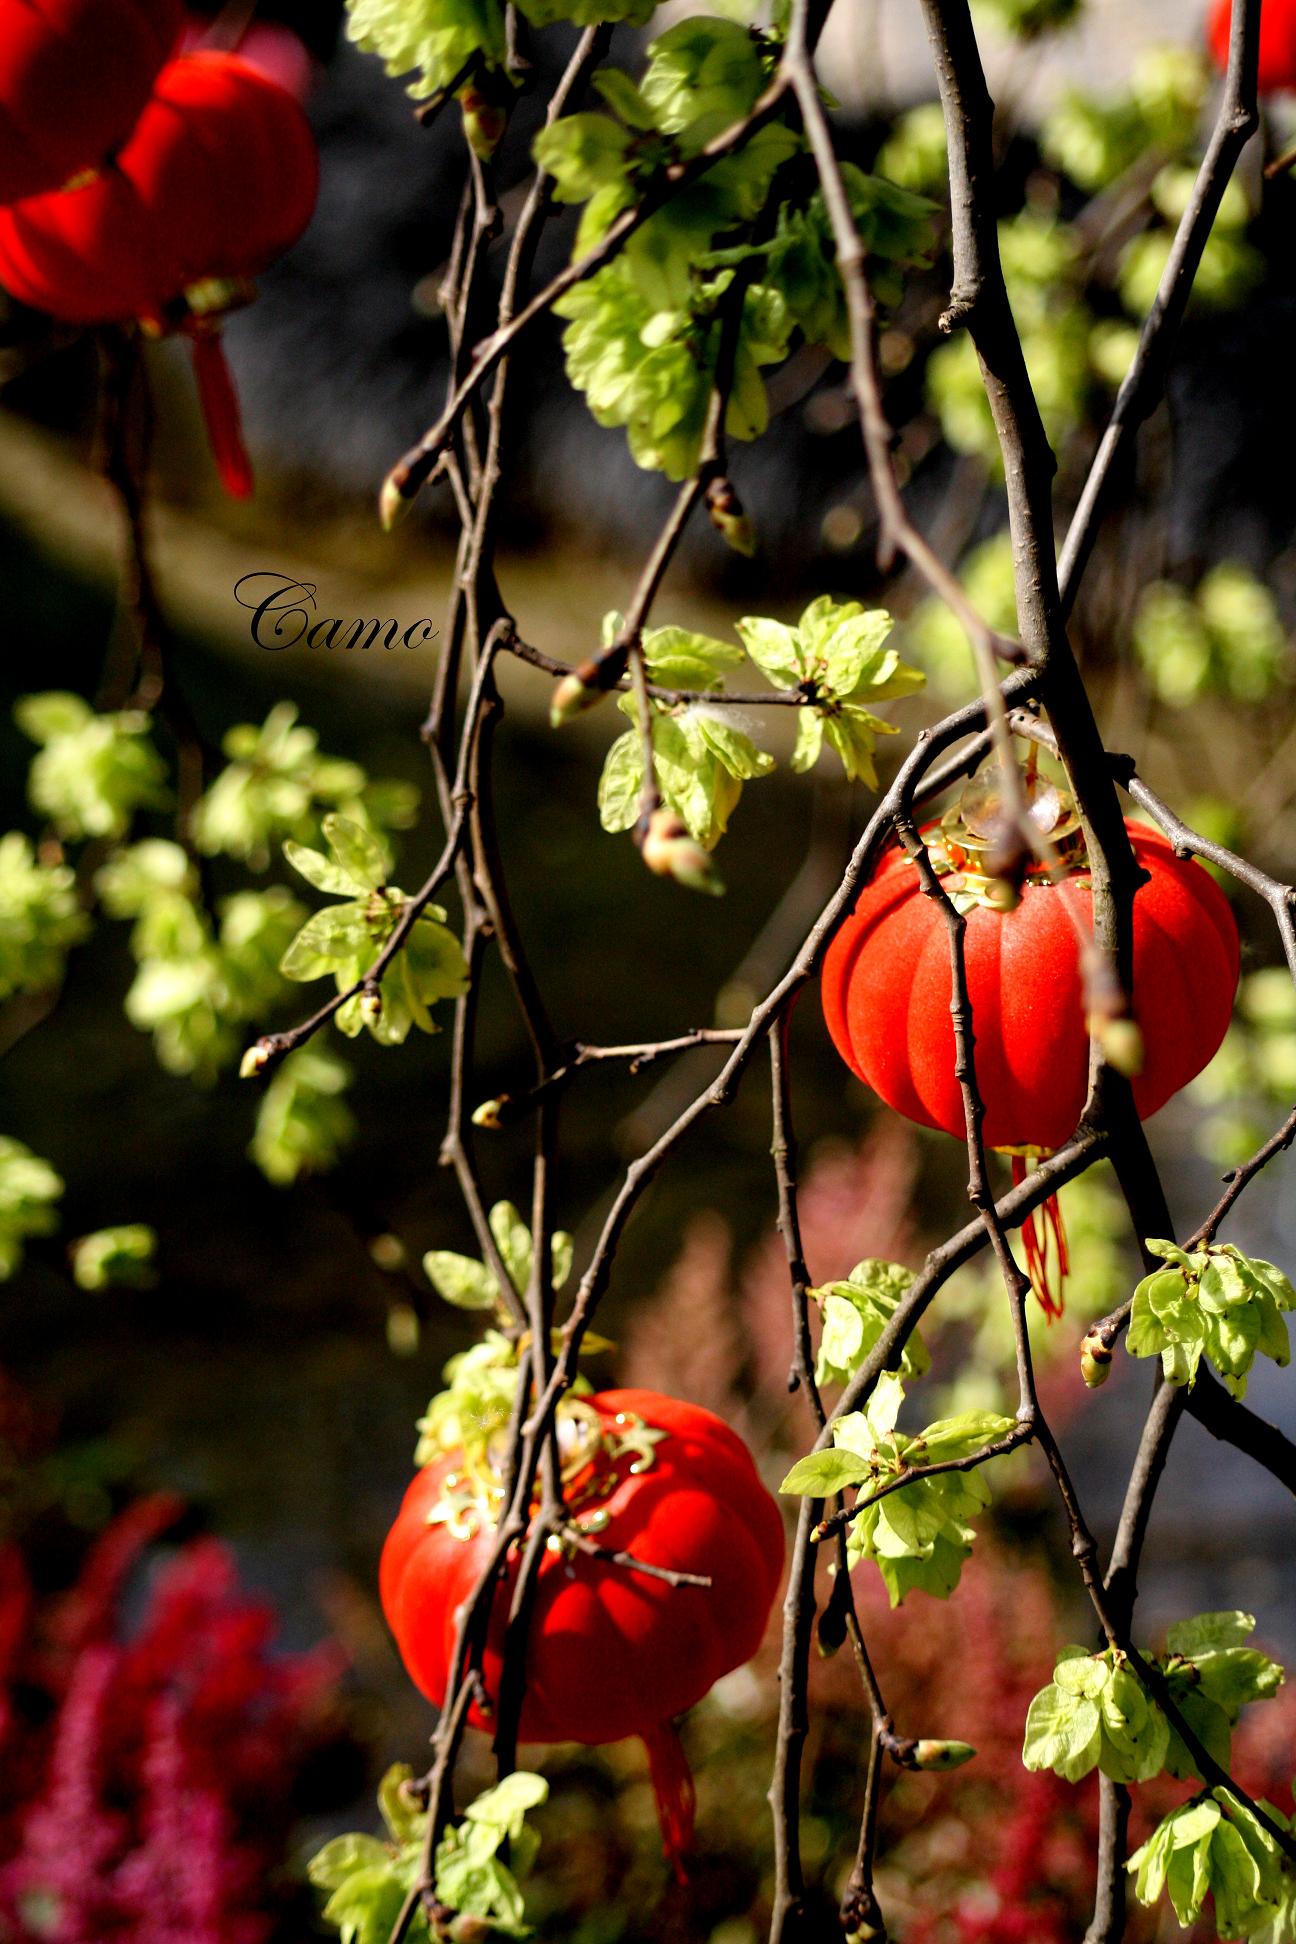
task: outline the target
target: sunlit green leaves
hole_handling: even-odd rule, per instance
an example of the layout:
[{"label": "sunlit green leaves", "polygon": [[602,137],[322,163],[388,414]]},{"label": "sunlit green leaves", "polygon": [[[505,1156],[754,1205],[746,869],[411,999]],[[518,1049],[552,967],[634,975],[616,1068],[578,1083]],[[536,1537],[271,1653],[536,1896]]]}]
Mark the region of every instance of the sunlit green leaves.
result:
[{"label": "sunlit green leaves", "polygon": [[[971,1469],[915,1479],[858,1510],[848,1529],[848,1556],[852,1566],[862,1558],[874,1559],[894,1607],[915,1588],[945,1598],[957,1584],[976,1535],[968,1520],[989,1503],[989,1491],[981,1471]],[[971,1458],[1012,1430],[1014,1421],[991,1412],[973,1411],[932,1423],[915,1437],[894,1428],[904,1394],[899,1374],[883,1372],[865,1409],[835,1422],[833,1450],[812,1454],[795,1465],[779,1487],[784,1493],[820,1498],[855,1486],[862,1502],[881,1487],[892,1486],[910,1468]]]},{"label": "sunlit green leaves", "polygon": [[1133,643],[1136,656],[1159,696],[1173,706],[1187,705],[1205,695],[1219,694],[1244,703],[1264,702],[1291,664],[1290,649],[1275,601],[1267,588],[1242,566],[1226,562],[1210,570],[1191,592],[1171,582],[1154,582],[1142,591],[1134,620]]},{"label": "sunlit green leaves", "polygon": [[[539,1775],[518,1770],[469,1805],[461,1821],[448,1825],[438,1844],[434,1861],[434,1897],[449,1912],[477,1922],[472,1935],[529,1936],[519,1879],[532,1867],[540,1839],[525,1817],[547,1799],[549,1785]],[[409,1892],[419,1881],[428,1814],[411,1793],[412,1772],[403,1764],[388,1770],[379,1789],[379,1803],[388,1832],[386,1842],[360,1833],[333,1838],[312,1860],[307,1870],[312,1884],[329,1894],[322,1916],[341,1933],[341,1944],[386,1944]],[[430,1937],[425,1909],[420,1902],[405,1936],[427,1944]]]},{"label": "sunlit green leaves", "polygon": [[150,1288],[156,1281],[157,1235],[151,1228],[143,1224],[126,1224],[97,1231],[80,1238],[70,1245],[69,1254],[74,1280],[82,1290],[96,1291],[111,1287]]},{"label": "sunlit green leaves", "polygon": [[[1281,1849],[1253,1813],[1227,1791],[1218,1787],[1172,1811],[1128,1862],[1138,1902],[1151,1906],[1166,1890],[1180,1924],[1186,1928],[1198,1920],[1208,1895],[1214,1898],[1215,1931],[1222,1938],[1258,1937],[1270,1944],[1285,1944],[1291,1935],[1291,1879]],[[1267,1801],[1260,1806],[1272,1822],[1285,1831],[1291,1826]]]},{"label": "sunlit green leaves", "polygon": [[1041,139],[1045,157],[1081,188],[1092,193],[1111,184],[1149,152],[1170,155],[1187,149],[1194,142],[1210,81],[1209,67],[1203,53],[1186,45],[1151,46],[1130,58],[1128,92],[1099,100],[1077,91],[1067,91],[1045,119]]},{"label": "sunlit green leaves", "polygon": [[1127,1338],[1128,1350],[1136,1357],[1160,1355],[1166,1380],[1192,1386],[1202,1356],[1206,1354],[1235,1398],[1245,1396],[1248,1373],[1257,1351],[1284,1365],[1291,1355],[1284,1312],[1296,1307],[1296,1293],[1285,1274],[1268,1261],[1245,1256],[1231,1244],[1213,1245],[1189,1255],[1167,1242],[1149,1240],[1146,1247],[1168,1265],[1143,1278],[1135,1290]]},{"label": "sunlit green leaves", "polygon": [[[678,480],[688,476],[698,462],[721,345],[722,323],[716,308],[733,275],[728,270],[694,289],[691,270],[702,244],[685,233],[678,249],[684,287],[676,289],[671,281],[674,249],[651,259],[660,287],[651,299],[643,294],[630,256],[621,257],[562,296],[553,309],[569,321],[562,337],[569,375],[600,425],[625,427],[635,463]],[[783,359],[791,326],[779,292],[757,284],[745,292],[724,426],[729,436],[749,441],[765,430],[769,411],[760,368]],[[638,233],[644,252],[653,240],[651,223]]]},{"label": "sunlit green leaves", "polygon": [[324,811],[342,810],[350,820],[381,829],[407,829],[415,817],[420,794],[413,786],[393,781],[370,783],[360,765],[320,754],[316,733],[298,722],[296,705],[284,701],[273,708],[262,725],[237,724],[224,736],[223,749],[229,760],[194,809],[193,838],[204,855],[225,854],[264,870],[276,846],[286,838],[302,843],[316,840]]},{"label": "sunlit green leaves", "polygon": [[878,734],[897,734],[896,727],[875,714],[872,704],[913,693],[925,684],[925,675],[902,661],[896,648],[886,645],[894,624],[884,610],[866,610],[856,602],[839,603],[826,596],[812,601],[794,627],[761,617],[747,617],[736,624],[749,656],[774,687],[804,690],[806,704],[799,712],[798,739],[791,764],[797,771],[814,767],[825,739],[839,755],[848,778],[877,786],[873,752]]},{"label": "sunlit green leaves", "polygon": [[19,991],[44,992],[60,986],[68,951],[85,937],[90,923],[78,904],[73,871],[62,863],[45,863],[37,858],[27,837],[15,830],[0,836],[0,1001]]},{"label": "sunlit green leaves", "polygon": [[462,1451],[468,1463],[484,1464],[490,1441],[505,1430],[511,1418],[517,1385],[517,1347],[498,1331],[488,1330],[481,1342],[448,1360],[442,1373],[446,1387],[434,1396],[417,1426],[419,1437],[414,1462],[423,1467],[449,1451]]},{"label": "sunlit green leaves", "polygon": [[[432,1250],[423,1255],[423,1269],[438,1294],[452,1306],[469,1310],[500,1309],[503,1299],[494,1274],[483,1262],[450,1251]],[[512,1203],[500,1200],[490,1210],[489,1223],[493,1239],[518,1297],[525,1296],[533,1269],[533,1241],[531,1232]],[[554,1232],[550,1243],[552,1287],[560,1290],[570,1273],[572,1258],[572,1237],[564,1231]]]},{"label": "sunlit green leaves", "polygon": [[200,899],[195,872],[178,844],[150,838],[113,854],[97,874],[96,885],[104,909],[113,917],[134,920],[130,943],[138,970],[124,1002],[127,1017],[138,1029],[152,1033],[159,1062],[168,1070],[209,1084],[239,1051],[239,1025],[258,1018],[282,993],[278,962],[303,919],[303,909],[282,886],[237,893],[219,904],[215,927]]},{"label": "sunlit green leaves", "polygon": [[[894,1262],[867,1258],[855,1266],[847,1279],[814,1288],[807,1293],[820,1307],[823,1326],[817,1355],[816,1382],[845,1385],[867,1356],[913,1283],[913,1272]],[[916,1332],[910,1335],[901,1356],[898,1372],[905,1381],[921,1376],[930,1365],[930,1355]]]},{"label": "sunlit green leaves", "polygon": [[1113,1650],[1091,1655],[1081,1646],[1064,1647],[1055,1666],[1054,1680],[1034,1697],[1027,1715],[1023,1753],[1023,1764],[1031,1770],[1049,1769],[1075,1783],[1097,1766],[1109,1779],[1126,1784],[1148,1780],[1162,1770],[1169,1744],[1169,1727],[1164,1715],[1126,1663]]},{"label": "sunlit green leaves", "polygon": [[260,1102],[249,1154],[265,1177],[275,1185],[289,1185],[302,1175],[328,1172],[355,1134],[355,1121],[343,1097],[351,1077],[349,1068],[318,1040],[292,1051],[277,1069]]},{"label": "sunlit green leaves", "polygon": [[[1147,1781],[1164,1770],[1177,1777],[1197,1776],[1197,1763],[1177,1730],[1116,1648],[1092,1653],[1077,1645],[1061,1650],[1051,1684],[1035,1696],[1027,1715],[1023,1759],[1027,1769],[1049,1769],[1074,1783],[1096,1767],[1111,1780],[1125,1784]],[[1165,1678],[1173,1702],[1205,1749],[1223,1768],[1229,1764],[1232,1729],[1244,1705],[1273,1696],[1283,1679],[1282,1669],[1261,1652],[1245,1645],[1254,1627],[1254,1618],[1239,1611],[1201,1614],[1170,1629],[1163,1655],[1151,1658]]]},{"label": "sunlit green leaves", "polygon": [[[284,847],[289,862],[312,886],[345,900],[313,914],[284,951],[279,967],[286,978],[302,982],[332,974],[340,993],[362,981],[390,939],[408,904],[406,893],[386,882],[389,865],[385,847],[371,831],[336,813],[323,819],[329,855],[289,842]],[[353,1038],[366,1026],[382,1045],[402,1044],[413,1025],[428,1034],[437,1030],[429,1009],[439,1001],[459,996],[466,988],[467,970],[459,941],[444,924],[445,910],[429,903],[419,915],[404,945],[381,977],[379,1006],[366,1005],[362,995],[356,993],[334,1015],[340,1031]]]},{"label": "sunlit green leaves", "polygon": [[[1133,237],[1122,252],[1118,270],[1118,290],[1129,312],[1140,319],[1152,308],[1171,253],[1176,227],[1191,196],[1197,171],[1191,165],[1166,166],[1158,175],[1152,187],[1152,201],[1163,222]],[[1244,194],[1235,181],[1228,184],[1193,283],[1190,303],[1200,308],[1226,308],[1241,303],[1264,274],[1264,258],[1246,239],[1244,232],[1249,215]]]},{"label": "sunlit green leaves", "polygon": [[21,1262],[26,1239],[51,1234],[59,1224],[55,1205],[64,1193],[64,1183],[55,1170],[18,1140],[0,1134],[0,1281],[11,1277]]},{"label": "sunlit green leaves", "polygon": [[505,54],[504,13],[502,0],[347,0],[347,33],[358,46],[381,56],[390,75],[415,74],[409,92],[418,98],[448,85],[465,65],[476,58],[488,65],[502,65]]},{"label": "sunlit green leaves", "polygon": [[163,807],[168,800],[165,766],[150,739],[150,718],[137,710],[97,715],[80,696],[56,690],[24,697],[15,705],[14,717],[25,735],[42,746],[29,771],[28,794],[34,808],[49,818],[64,839],[119,837],[127,831],[136,810]]}]

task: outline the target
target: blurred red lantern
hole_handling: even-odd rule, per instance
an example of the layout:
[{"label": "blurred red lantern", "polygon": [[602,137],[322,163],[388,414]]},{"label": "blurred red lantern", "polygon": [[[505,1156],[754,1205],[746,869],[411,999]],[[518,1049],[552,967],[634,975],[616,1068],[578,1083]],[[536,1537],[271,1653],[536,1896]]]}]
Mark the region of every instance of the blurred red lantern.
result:
[{"label": "blurred red lantern", "polygon": [[[710,1587],[680,1586],[569,1548],[548,1551],[540,1568],[528,1643],[521,1741],[604,1743],[639,1735],[647,1745],[666,1852],[677,1867],[692,1837],[693,1783],[672,1721],[759,1647],[781,1574],[784,1550],[783,1520],[740,1438],[713,1413],[650,1391],[618,1390],[567,1401],[560,1417],[566,1494],[575,1530],[649,1565],[711,1578]],[[457,1452],[423,1469],[412,1482],[383,1551],[379,1577],[383,1608],[410,1676],[430,1701],[443,1705],[460,1607],[473,1594],[492,1548],[498,1505],[497,1479],[474,1474]],[[498,1698],[505,1628],[518,1564],[515,1554],[497,1586],[481,1671],[491,1704]],[[473,1711],[476,1726],[491,1725],[480,1711]]]},{"label": "blurred red lantern", "polygon": [[153,334],[176,329],[190,334],[209,433],[223,482],[238,497],[251,490],[251,475],[239,431],[237,404],[217,336],[222,314],[252,298],[251,281],[297,240],[312,214],[318,185],[318,160],[313,135],[297,101],[236,55],[201,52],[177,58],[164,68],[130,138],[120,152],[83,183],[0,210],[0,281],[17,299],[66,322],[87,325],[138,320]]},{"label": "blurred red lantern", "polygon": [[147,102],[156,77],[174,49],[184,20],[180,0],[0,0],[0,204],[60,188],[80,170],[100,164],[127,136]]},{"label": "blurred red lantern", "polygon": [[[1296,89],[1296,0],[1263,0],[1260,13],[1258,88],[1261,93]],[[1217,0],[1209,19],[1208,38],[1213,57],[1222,71],[1227,67],[1232,20],[1232,0]]]},{"label": "blurred red lantern", "polygon": [[[989,1147],[1048,1152],[1067,1141],[1080,1119],[1087,1093],[1089,1044],[1077,919],[1086,932],[1093,922],[1085,856],[1073,846],[1070,871],[1063,885],[1029,876],[1015,910],[973,901],[966,914],[965,953],[977,1083],[987,1111],[982,1131]],[[889,850],[826,954],[821,988],[824,1016],[836,1048],[851,1069],[891,1106],[917,1123],[966,1138],[962,1094],[955,1072],[949,933],[936,901],[923,895],[918,870],[897,846]],[[1132,1088],[1140,1117],[1150,1116],[1210,1061],[1228,1026],[1239,973],[1238,931],[1227,901],[1210,875],[1194,861],[1179,859],[1162,834],[1133,823],[1127,825],[1137,861],[1149,876],[1134,895],[1132,1008],[1143,1037],[1143,1063]],[[951,819],[923,830],[950,892],[976,900],[979,876],[974,840]],[[1024,1231],[1033,1272],[1041,1263],[1033,1228]],[[1057,1307],[1044,1281],[1035,1285],[1051,1314]]]}]

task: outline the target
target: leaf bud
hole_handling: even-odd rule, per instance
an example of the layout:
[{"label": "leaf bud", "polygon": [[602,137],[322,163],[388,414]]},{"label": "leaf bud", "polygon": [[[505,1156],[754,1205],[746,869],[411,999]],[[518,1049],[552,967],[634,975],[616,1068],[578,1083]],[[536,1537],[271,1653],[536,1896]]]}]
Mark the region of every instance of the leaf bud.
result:
[{"label": "leaf bud", "polygon": [[754,526],[744,510],[731,481],[724,476],[711,479],[706,491],[706,504],[711,523],[732,549],[747,557],[755,554],[757,542]]},{"label": "leaf bud", "polygon": [[246,1049],[241,1059],[239,1069],[239,1078],[244,1079],[256,1078],[264,1071],[270,1061],[272,1049],[268,1041],[262,1038]]},{"label": "leaf bud", "polygon": [[484,1101],[475,1108],[471,1116],[471,1122],[473,1126],[490,1131],[497,1131],[502,1125],[501,1113],[509,1097],[505,1095]]},{"label": "leaf bud", "polygon": [[359,1010],[366,1024],[372,1027],[381,1021],[383,1014],[383,1002],[381,992],[377,986],[364,988],[360,996]]},{"label": "leaf bud", "polygon": [[1083,1339],[1080,1350],[1081,1373],[1087,1388],[1096,1389],[1106,1382],[1112,1367],[1113,1355],[1111,1347],[1098,1331],[1089,1331]]},{"label": "leaf bud", "polygon": [[456,1914],[449,1926],[447,1935],[453,1944],[484,1944],[493,1935],[493,1925],[487,1920],[470,1912],[461,1912]]},{"label": "leaf bud", "polygon": [[551,697],[550,722],[552,727],[557,728],[597,704],[607,692],[608,685],[601,680],[601,663],[589,658],[561,679]]},{"label": "leaf bud", "polygon": [[640,843],[644,864],[656,875],[669,876],[688,888],[712,895],[722,895],[723,886],[716,874],[710,856],[689,833],[683,821],[675,811],[660,807],[651,813]]},{"label": "leaf bud", "polygon": [[467,82],[457,91],[456,98],[460,103],[465,139],[475,155],[483,162],[491,159],[507,127],[508,115],[504,103],[490,96],[476,79]]},{"label": "leaf bud", "polygon": [[963,1741],[922,1738],[917,1741],[912,1751],[912,1767],[922,1771],[938,1771],[956,1768],[973,1759],[977,1750],[971,1745]]},{"label": "leaf bud", "polygon": [[379,500],[379,519],[384,532],[389,533],[407,516],[413,503],[411,498],[404,493],[398,476],[394,473],[388,476],[381,489]]}]

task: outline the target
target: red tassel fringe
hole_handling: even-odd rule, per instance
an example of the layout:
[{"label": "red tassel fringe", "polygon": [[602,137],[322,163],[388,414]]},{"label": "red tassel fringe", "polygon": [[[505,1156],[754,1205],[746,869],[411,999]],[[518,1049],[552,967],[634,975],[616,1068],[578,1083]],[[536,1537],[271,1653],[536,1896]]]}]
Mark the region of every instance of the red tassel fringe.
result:
[{"label": "red tassel fringe", "polygon": [[[1040,1209],[1041,1227],[1037,1228],[1034,1212],[1027,1216],[1022,1225],[1027,1271],[1033,1288],[1050,1322],[1060,1317],[1064,1309],[1065,1281],[1069,1268],[1069,1254],[1058,1197],[1052,1194]],[[1014,1154],[1011,1158],[1013,1182],[1018,1185],[1026,1178],[1030,1165],[1025,1157]]]},{"label": "red tassel fringe", "polygon": [[192,336],[193,361],[200,399],[209,440],[219,476],[226,492],[236,499],[247,499],[254,489],[254,476],[243,439],[239,403],[219,335],[207,329]]},{"label": "red tassel fringe", "polygon": [[687,1881],[684,1863],[693,1846],[696,1799],[692,1773],[677,1731],[669,1720],[642,1736],[648,1755],[665,1855],[679,1883]]}]

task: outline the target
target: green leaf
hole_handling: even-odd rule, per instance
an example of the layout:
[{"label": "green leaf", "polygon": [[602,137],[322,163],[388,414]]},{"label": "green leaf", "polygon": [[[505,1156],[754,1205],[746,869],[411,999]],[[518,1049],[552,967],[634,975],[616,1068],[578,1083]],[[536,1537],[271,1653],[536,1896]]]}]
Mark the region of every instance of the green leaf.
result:
[{"label": "green leaf", "polygon": [[753,739],[718,712],[710,713],[702,707],[692,709],[686,719],[687,727],[730,775],[741,782],[767,775],[775,766],[774,758],[758,748]]},{"label": "green leaf", "polygon": [[601,825],[607,832],[616,833],[632,828],[638,819],[643,785],[642,749],[638,732],[633,730],[625,733],[612,744],[605,759],[598,790],[598,803]]},{"label": "green leaf", "polygon": [[383,846],[372,833],[353,820],[337,813],[324,817],[323,830],[338,865],[361,890],[376,890],[386,886],[388,859]]},{"label": "green leaf", "polygon": [[341,1944],[388,1944],[405,1899],[406,1885],[389,1859],[384,1864],[352,1873],[331,1896],[322,1913],[323,1919],[337,1927],[341,1935]]},{"label": "green leaf", "polygon": [[57,739],[76,735],[93,720],[93,711],[84,699],[70,692],[50,691],[18,698],[13,709],[14,719],[23,734],[36,743],[45,745]]},{"label": "green leaf", "polygon": [[592,76],[592,85],[627,126],[643,132],[655,128],[654,112],[640,90],[622,70],[611,68],[602,68]]},{"label": "green leaf", "polygon": [[759,617],[746,617],[736,622],[736,629],[750,658],[773,685],[779,688],[795,688],[804,678],[803,657],[797,630],[775,621]]},{"label": "green leaf", "polygon": [[107,1228],[82,1237],[70,1245],[69,1252],[75,1281],[82,1290],[95,1291],[110,1287],[151,1288],[156,1282],[157,1235],[153,1229],[143,1224],[131,1224]]},{"label": "green leaf", "polygon": [[414,1770],[406,1763],[397,1763],[390,1766],[383,1775],[378,1790],[378,1805],[393,1844],[403,1846],[420,1841],[426,1825],[426,1813],[407,1793],[408,1785],[414,1781]]},{"label": "green leaf", "polygon": [[378,1840],[363,1834],[348,1834],[332,1839],[307,1864],[308,1879],[317,1887],[329,1890],[339,1889],[353,1875],[365,1869],[386,1869],[390,1863],[389,1853]]},{"label": "green leaf", "polygon": [[1054,1674],[1054,1683],[1061,1692],[1097,1700],[1107,1686],[1113,1671],[1109,1660],[1102,1654],[1092,1655],[1082,1648],[1067,1648],[1059,1655]]},{"label": "green leaf", "polygon": [[524,1294],[531,1277],[533,1250],[531,1233],[518,1211],[511,1202],[501,1201],[494,1204],[489,1215],[489,1225],[500,1253],[519,1294]]},{"label": "green leaf", "polygon": [[280,962],[280,971],[290,979],[301,983],[322,976],[341,965],[348,966],[357,957],[364,963],[376,953],[363,905],[351,903],[327,908],[313,914],[287,947]]},{"label": "green leaf", "polygon": [[1051,1769],[1068,1781],[1077,1782],[1096,1765],[1101,1745],[1101,1718],[1095,1702],[1082,1695],[1068,1694],[1052,1683],[1035,1695],[1028,1710],[1022,1759],[1027,1770]]},{"label": "green leaf", "polygon": [[606,184],[619,182],[625,174],[630,137],[624,128],[604,114],[581,113],[564,116],[539,131],[532,146],[537,165],[554,178],[554,199],[560,202],[583,202]]},{"label": "green leaf", "polygon": [[723,641],[675,626],[666,626],[645,631],[642,644],[648,673],[653,681],[664,687],[688,689],[710,689],[722,679],[724,671],[742,665],[742,649]]},{"label": "green leaf", "polygon": [[934,1463],[971,1456],[988,1445],[1002,1438],[1014,1429],[1016,1420],[989,1411],[969,1411],[936,1422],[924,1429],[921,1438],[923,1448],[921,1463]]},{"label": "green leaf", "polygon": [[350,872],[317,851],[289,840],[283,844],[284,854],[290,865],[314,887],[327,893],[353,899],[357,892],[364,893],[368,887]]},{"label": "green leaf", "polygon": [[520,1836],[526,1813],[547,1801],[550,1785],[541,1775],[525,1771],[515,1771],[496,1786],[476,1799],[465,1811],[467,1820],[492,1824],[514,1841]]},{"label": "green leaf", "polygon": [[825,1499],[850,1487],[865,1484],[872,1476],[869,1462],[852,1451],[835,1448],[811,1453],[797,1462],[786,1475],[779,1488],[782,1494]]},{"label": "green leaf", "polygon": [[822,749],[824,718],[818,711],[811,708],[802,708],[797,711],[797,732],[791,766],[796,773],[803,773],[814,767],[818,760]]},{"label": "green leaf", "polygon": [[480,1262],[453,1252],[433,1250],[423,1255],[423,1268],[429,1280],[443,1300],[456,1307],[468,1310],[492,1310],[500,1300],[496,1280]]},{"label": "green leaf", "polygon": [[1255,1617],[1241,1610],[1226,1610],[1200,1614],[1191,1619],[1173,1625],[1167,1630],[1166,1643],[1168,1652],[1192,1659],[1245,1645],[1256,1626]]}]

